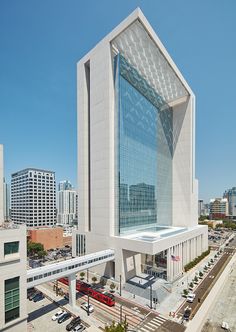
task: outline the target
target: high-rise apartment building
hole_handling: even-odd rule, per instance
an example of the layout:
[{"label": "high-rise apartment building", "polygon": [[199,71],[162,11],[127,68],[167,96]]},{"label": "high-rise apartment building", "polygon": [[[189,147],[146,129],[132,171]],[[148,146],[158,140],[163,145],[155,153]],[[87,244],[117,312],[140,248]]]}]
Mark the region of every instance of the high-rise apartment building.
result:
[{"label": "high-rise apartment building", "polygon": [[224,198],[227,198],[229,206],[229,215],[235,217],[236,217],[236,187],[233,187],[233,188],[226,190],[224,194]]},{"label": "high-rise apartment building", "polygon": [[[198,184],[195,178],[195,96],[171,58],[141,11],[137,9],[78,62],[78,165],[79,209],[80,219],[77,233],[73,239],[75,246],[74,254],[80,254],[81,240],[86,244],[82,251],[88,253],[108,248],[115,248],[115,263],[108,263],[99,272],[114,277],[118,280],[121,274],[123,281],[143,272],[172,281],[182,274],[183,266],[208,249],[207,226],[198,226]],[[173,256],[180,256],[179,262],[173,261]]]},{"label": "high-rise apartment building", "polygon": [[0,144],[0,331],[5,332],[11,331],[22,332],[27,330],[27,316],[26,289],[26,229],[25,225],[16,225],[9,222],[4,222],[3,205],[3,146]]},{"label": "high-rise apartment building", "polygon": [[68,181],[61,181],[62,182],[59,182],[58,190],[59,188],[58,195],[58,224],[61,225],[65,226],[72,225],[73,221],[76,221],[76,204],[77,200],[76,198],[77,192],[73,188],[70,182]]},{"label": "high-rise apartment building", "polygon": [[42,226],[53,226],[56,222],[56,192],[55,173],[47,170],[28,168],[12,174],[11,182],[11,218],[14,223],[19,224],[25,223],[27,227]]}]

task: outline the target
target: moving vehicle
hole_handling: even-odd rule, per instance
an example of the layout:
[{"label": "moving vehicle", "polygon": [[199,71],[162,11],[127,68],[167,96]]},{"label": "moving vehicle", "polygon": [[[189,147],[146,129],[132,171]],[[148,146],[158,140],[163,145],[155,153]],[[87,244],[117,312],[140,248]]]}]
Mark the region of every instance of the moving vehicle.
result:
[{"label": "moving vehicle", "polygon": [[196,296],[194,293],[190,293],[189,295],[188,293],[187,302],[188,302],[192,303],[194,300]]},{"label": "moving vehicle", "polygon": [[60,324],[69,319],[70,317],[71,319],[71,314],[67,312],[66,312],[58,318],[58,323]]},{"label": "moving vehicle", "polygon": [[81,308],[85,310],[86,312],[90,311],[88,312],[91,313],[95,310],[94,309],[93,307],[90,303],[89,306],[87,302],[83,302],[81,305]]},{"label": "moving vehicle", "polygon": [[[87,295],[88,294],[93,298],[109,306],[114,306],[115,304],[115,299],[114,295],[108,292],[105,292],[98,289],[96,289],[89,284],[78,280],[76,282],[76,290],[83,293]],[[67,285],[69,284],[68,279],[69,278],[61,278],[57,280],[62,283]]]},{"label": "moving vehicle", "polygon": [[76,316],[78,317],[73,318],[70,323],[66,326],[66,330],[69,331],[73,330],[75,327],[81,323],[81,319],[80,316]]},{"label": "moving vehicle", "polygon": [[55,321],[59,319],[59,317],[61,317],[65,312],[65,311],[61,309],[55,313],[52,317],[52,320]]},{"label": "moving vehicle", "polygon": [[43,293],[39,292],[41,293],[36,294],[33,299],[34,302],[37,302],[42,300],[43,298],[44,300],[44,296]]}]

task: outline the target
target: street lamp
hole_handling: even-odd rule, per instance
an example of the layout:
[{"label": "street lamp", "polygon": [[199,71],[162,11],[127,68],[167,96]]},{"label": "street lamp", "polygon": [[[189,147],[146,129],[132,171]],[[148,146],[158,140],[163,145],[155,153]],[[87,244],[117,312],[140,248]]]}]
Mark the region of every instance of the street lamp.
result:
[{"label": "street lamp", "polygon": [[152,284],[150,284],[150,309],[154,308],[152,306]]},{"label": "street lamp", "polygon": [[120,323],[122,323],[122,311],[123,305],[121,303],[120,308]]},{"label": "street lamp", "polygon": [[88,304],[87,311],[87,315],[88,317],[90,315],[89,310],[89,305],[90,307],[89,302],[90,297],[88,292]]}]

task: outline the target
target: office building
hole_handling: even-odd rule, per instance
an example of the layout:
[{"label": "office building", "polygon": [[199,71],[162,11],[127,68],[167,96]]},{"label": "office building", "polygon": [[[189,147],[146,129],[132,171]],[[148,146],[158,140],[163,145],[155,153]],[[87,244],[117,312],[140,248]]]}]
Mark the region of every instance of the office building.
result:
[{"label": "office building", "polygon": [[0,144],[0,331],[5,332],[12,331],[21,332],[27,330],[27,316],[26,289],[26,227],[23,225],[15,225],[9,222],[4,222],[3,205],[3,146]]},{"label": "office building", "polygon": [[228,206],[229,210],[229,216],[236,217],[236,187],[233,187],[233,188],[226,190],[224,194],[224,198],[227,198],[229,207]]},{"label": "office building", "polygon": [[210,212],[210,219],[218,219],[225,218],[229,213],[229,206],[227,198],[215,198],[210,200],[210,208],[209,206]]},{"label": "office building", "polygon": [[[78,62],[78,153],[79,223],[78,229],[73,238],[75,246],[73,254],[91,253],[98,250],[115,248],[115,261],[107,264],[101,268],[100,273],[119,279],[120,274],[123,282],[143,272],[172,281],[182,274],[183,266],[208,249],[207,226],[198,226],[198,184],[195,178],[195,96],[171,58],[141,11],[137,9]],[[173,256],[180,256],[179,262],[173,261]]]},{"label": "office building", "polygon": [[47,170],[36,169],[32,168],[28,168],[12,174],[11,182],[11,218],[14,223],[19,224],[25,223],[27,227],[48,226],[52,226],[56,224],[56,194],[55,173]]},{"label": "office building", "polygon": [[209,204],[205,204],[203,200],[198,200],[198,217],[203,216],[208,216],[209,214]]},{"label": "office building", "polygon": [[4,213],[4,220],[7,221],[10,219],[10,187],[8,183],[7,184],[4,177],[3,188],[3,197]]},{"label": "office building", "polygon": [[65,226],[72,225],[75,220],[76,222],[76,198],[77,192],[73,188],[70,182],[68,181],[62,181],[61,183],[60,181],[58,188],[59,188],[58,195],[58,224],[61,225]]}]

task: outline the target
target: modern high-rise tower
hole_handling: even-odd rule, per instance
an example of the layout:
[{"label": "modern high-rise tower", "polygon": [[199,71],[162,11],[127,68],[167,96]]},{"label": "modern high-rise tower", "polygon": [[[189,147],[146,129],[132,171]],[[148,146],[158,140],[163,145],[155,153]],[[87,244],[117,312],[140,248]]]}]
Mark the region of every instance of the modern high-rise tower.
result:
[{"label": "modern high-rise tower", "polygon": [[47,170],[28,168],[12,174],[11,185],[11,218],[14,223],[20,224],[25,223],[27,227],[52,226],[56,223],[56,192],[55,173]]},{"label": "modern high-rise tower", "polygon": [[[109,263],[101,269],[101,273],[118,278],[121,274],[123,282],[128,279],[143,272],[172,281],[182,274],[183,266],[208,249],[207,227],[198,225],[198,184],[195,178],[195,97],[192,91],[141,11],[137,9],[78,62],[78,184],[80,196],[79,203],[80,222],[74,241],[86,243],[85,253],[89,253],[107,248],[114,248],[116,253],[115,263]],[[78,245],[76,254],[80,254]],[[173,260],[178,256],[179,261]]]},{"label": "modern high-rise tower", "polygon": [[77,211],[76,207],[77,201],[76,197],[77,193],[73,188],[70,182],[68,181],[61,181],[62,182],[59,182],[58,190],[59,188],[58,195],[58,215],[57,217],[59,226],[60,225],[67,226],[71,226],[75,220],[77,223]]}]

